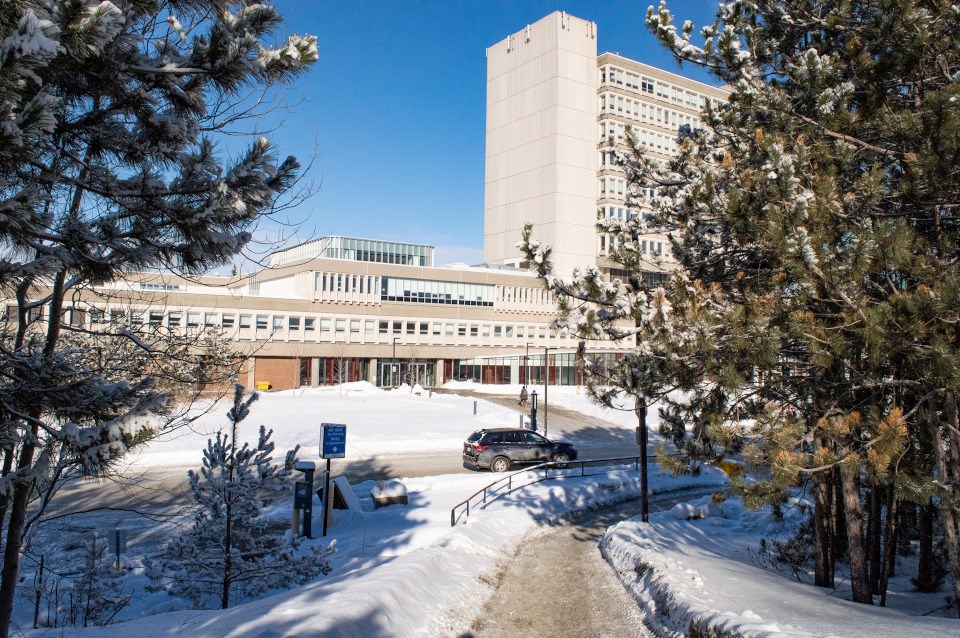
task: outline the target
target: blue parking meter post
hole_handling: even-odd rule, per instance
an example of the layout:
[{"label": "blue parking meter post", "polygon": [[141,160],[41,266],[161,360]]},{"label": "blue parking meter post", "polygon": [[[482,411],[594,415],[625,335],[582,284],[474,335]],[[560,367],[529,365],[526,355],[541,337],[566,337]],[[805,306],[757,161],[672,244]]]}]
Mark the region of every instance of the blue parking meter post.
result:
[{"label": "blue parking meter post", "polygon": [[320,458],[327,460],[324,481],[323,526],[322,534],[324,538],[327,534],[328,518],[331,505],[330,478],[331,458],[345,458],[346,424],[321,423],[320,452]]},{"label": "blue parking meter post", "polygon": [[302,530],[302,535],[312,540],[312,511],[314,474],[316,467],[315,463],[311,461],[297,461],[295,469],[304,473],[304,480],[296,482],[295,488],[294,507],[303,511]]}]

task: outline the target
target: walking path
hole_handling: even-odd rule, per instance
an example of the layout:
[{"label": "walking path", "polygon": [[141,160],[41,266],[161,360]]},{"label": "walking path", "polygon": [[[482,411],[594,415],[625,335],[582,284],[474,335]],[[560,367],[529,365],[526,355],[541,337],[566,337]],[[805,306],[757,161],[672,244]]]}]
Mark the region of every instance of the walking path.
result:
[{"label": "walking path", "polygon": [[[519,636],[552,636],[568,638],[649,637],[654,636],[644,625],[644,616],[611,567],[601,556],[598,543],[608,526],[640,514],[640,500],[632,500],[601,509],[585,511],[574,520],[542,529],[542,533],[529,536],[498,573],[497,587],[469,632],[459,638],[515,638]],[[657,511],[672,507],[675,503],[701,494],[703,490],[650,498],[650,510]]]}]

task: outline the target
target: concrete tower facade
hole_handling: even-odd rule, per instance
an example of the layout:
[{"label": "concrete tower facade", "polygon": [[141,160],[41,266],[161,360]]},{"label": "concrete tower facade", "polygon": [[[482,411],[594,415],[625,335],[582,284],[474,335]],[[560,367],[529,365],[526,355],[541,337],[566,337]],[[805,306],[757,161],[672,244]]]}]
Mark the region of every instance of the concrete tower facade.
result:
[{"label": "concrete tower facade", "polygon": [[570,273],[574,267],[596,262],[598,73],[595,23],[555,12],[487,49],[487,104],[484,219],[484,260],[489,263],[520,265],[521,256],[517,246],[525,221],[533,222],[535,237],[554,247],[553,258],[557,273]]}]

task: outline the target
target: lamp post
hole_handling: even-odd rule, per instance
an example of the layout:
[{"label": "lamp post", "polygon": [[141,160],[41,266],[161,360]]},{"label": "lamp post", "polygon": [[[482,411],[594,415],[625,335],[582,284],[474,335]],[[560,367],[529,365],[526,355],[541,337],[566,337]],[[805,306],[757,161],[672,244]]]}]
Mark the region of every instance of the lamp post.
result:
[{"label": "lamp post", "polygon": [[[392,368],[395,378],[397,382],[399,381],[399,368],[398,364],[396,360],[396,345],[399,337],[392,337]],[[394,379],[391,379],[392,385],[394,385]]]},{"label": "lamp post", "polygon": [[648,509],[647,460],[647,427],[646,423],[647,413],[647,407],[645,402],[640,397],[636,397],[635,412],[638,418],[637,437],[637,442],[640,449],[641,479],[641,506],[642,522],[649,522]]},{"label": "lamp post", "polygon": [[548,358],[550,349],[555,351],[556,347],[552,347],[544,346],[544,366],[543,370],[544,394],[544,416],[543,420],[544,430],[544,436],[547,437],[548,433],[547,408],[548,410],[547,391],[549,383],[549,371]]},{"label": "lamp post", "polygon": [[532,344],[526,342],[526,354],[524,358],[525,362],[526,381],[526,385],[530,386],[530,381],[529,358],[529,349]]},{"label": "lamp post", "polygon": [[537,416],[538,398],[536,390],[531,391],[531,403],[530,418],[531,430],[535,432],[537,429]]}]

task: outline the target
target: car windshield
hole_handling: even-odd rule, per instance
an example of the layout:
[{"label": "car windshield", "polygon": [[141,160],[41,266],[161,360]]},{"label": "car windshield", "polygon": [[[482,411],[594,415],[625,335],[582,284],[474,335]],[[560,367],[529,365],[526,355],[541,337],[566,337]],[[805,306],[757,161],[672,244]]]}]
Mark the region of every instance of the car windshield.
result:
[{"label": "car windshield", "polygon": [[467,437],[467,442],[471,443],[475,443],[480,440],[483,434],[483,431],[476,431]]}]

